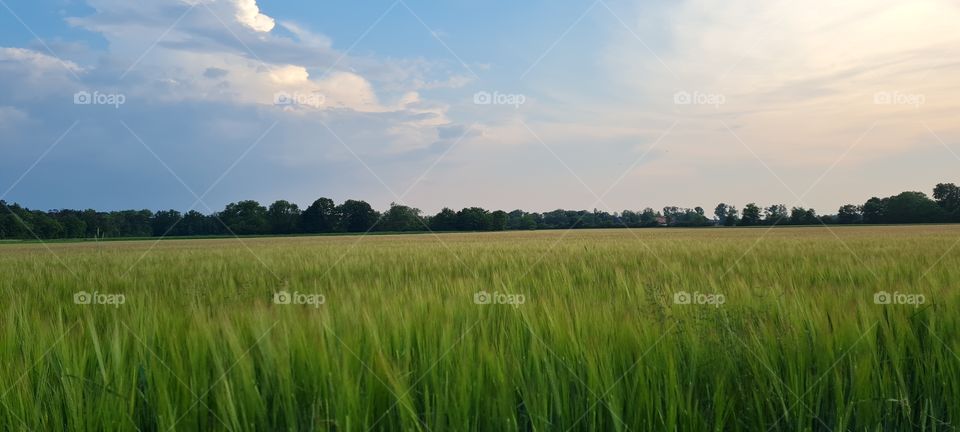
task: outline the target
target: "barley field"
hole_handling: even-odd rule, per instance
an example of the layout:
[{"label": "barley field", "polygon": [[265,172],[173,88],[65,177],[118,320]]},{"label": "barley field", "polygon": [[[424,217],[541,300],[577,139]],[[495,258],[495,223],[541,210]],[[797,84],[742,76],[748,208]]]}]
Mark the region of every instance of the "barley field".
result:
[{"label": "barley field", "polygon": [[960,245],[960,226],[593,230],[459,234],[219,239],[0,245],[0,430],[66,431],[193,430],[238,431],[512,431],[821,431],[956,430],[960,425]]}]

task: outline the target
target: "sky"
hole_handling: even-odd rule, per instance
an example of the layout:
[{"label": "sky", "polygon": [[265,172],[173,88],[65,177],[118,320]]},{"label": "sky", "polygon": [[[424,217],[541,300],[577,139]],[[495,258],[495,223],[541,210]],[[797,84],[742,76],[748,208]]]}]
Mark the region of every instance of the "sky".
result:
[{"label": "sky", "polygon": [[443,207],[543,211],[559,208],[616,211],[672,206],[713,208],[717,203],[801,206],[829,215],[842,205],[911,190],[929,193],[936,182],[960,182],[960,4],[953,0],[748,1],[744,0],[423,1],[119,0],[0,0],[0,199],[39,209],[57,208],[219,210],[227,203],[251,198],[265,204],[283,198],[305,207],[317,198],[364,199],[380,210],[397,201],[434,213]]}]

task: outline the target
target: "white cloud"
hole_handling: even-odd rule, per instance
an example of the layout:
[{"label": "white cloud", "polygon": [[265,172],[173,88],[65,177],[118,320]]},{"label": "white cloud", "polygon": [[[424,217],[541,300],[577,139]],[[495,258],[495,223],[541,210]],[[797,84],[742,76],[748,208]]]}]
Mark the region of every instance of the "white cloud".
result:
[{"label": "white cloud", "polygon": [[[80,200],[85,186],[124,177],[124,184],[156,191],[154,205],[172,205],[168,198],[181,195],[151,157],[117,121],[121,117],[165,161],[195,189],[214,181],[217,169],[224,169],[272,124],[276,125],[244,162],[254,165],[259,176],[234,177],[217,188],[221,198],[210,197],[213,207],[238,198],[257,198],[255,190],[267,190],[268,198],[276,199],[275,190],[284,190],[291,199],[315,199],[318,186],[334,197],[338,190],[345,196],[374,199],[385,191],[365,170],[356,170],[354,157],[338,141],[342,140],[390,183],[392,176],[407,177],[408,164],[431,160],[439,145],[449,142],[448,130],[457,127],[447,116],[448,107],[417,92],[424,87],[459,86],[457,75],[424,59],[384,58],[372,53],[358,58],[336,51],[327,37],[290,22],[279,22],[285,31],[273,31],[278,22],[261,12],[253,0],[145,0],[132,4],[125,0],[86,0],[93,11],[86,16],[65,18],[69,24],[104,38],[103,46],[86,48],[84,63],[72,58],[62,63],[52,56],[24,48],[0,48],[0,125],[6,136],[24,137],[16,148],[5,146],[4,170],[30,158],[23,151],[56,139],[32,131],[63,131],[74,118],[82,121],[67,139],[72,145],[60,146],[49,162],[77,148],[84,148],[59,174],[84,179],[59,196]],[[73,93],[82,90],[124,94],[126,103],[118,109],[73,104]],[[296,105],[276,105],[276,97],[280,92],[298,96]],[[114,198],[133,206],[145,194]],[[336,140],[323,124],[336,131]]]},{"label": "white cloud", "polygon": [[235,4],[237,9],[235,16],[240,23],[258,32],[269,32],[274,28],[275,22],[273,18],[261,13],[259,8],[255,0],[235,0]]},{"label": "white cloud", "polygon": [[[254,0],[198,0],[192,11],[186,8],[193,3],[186,1],[181,9],[162,8],[160,0],[146,1],[142,8],[132,10],[119,0],[90,0],[98,12],[92,16],[70,19],[73,24],[101,33],[109,41],[112,55],[132,65],[124,81],[130,94],[136,98],[172,103],[180,101],[213,102],[276,108],[294,115],[315,115],[319,112],[345,110],[386,116],[396,123],[382,129],[384,148],[422,148],[438,135],[435,128],[449,124],[445,105],[421,100],[416,89],[460,86],[464,84],[462,77],[435,73],[426,61],[390,61],[367,57],[360,62],[333,50],[330,39],[289,21],[281,24],[293,37],[270,33],[276,22],[262,13]],[[256,35],[223,27],[238,24],[261,33]],[[277,98],[289,96],[294,103],[274,107]],[[368,75],[390,78],[379,86]],[[235,13],[236,23],[220,22]],[[402,102],[384,104],[381,100],[398,100]],[[179,23],[170,28],[166,21]]]},{"label": "white cloud", "polygon": [[[719,136],[722,145],[733,145],[726,158],[752,158],[720,121],[725,122],[763,157],[782,164],[804,165],[823,170],[847,149],[876,121],[879,128],[864,138],[862,149],[846,156],[844,163],[907,151],[924,142],[934,146],[923,123],[935,128],[947,127],[954,121],[950,113],[960,109],[960,87],[954,85],[959,66],[950,59],[960,45],[960,34],[952,30],[960,19],[960,8],[950,0],[918,0],[909,2],[890,0],[776,2],[692,0],[669,6],[655,18],[671,24],[670,34],[655,34],[647,9],[639,20],[639,35],[651,43],[658,55],[654,57],[631,35],[619,29],[606,51],[605,62],[613,83],[636,102],[614,107],[618,110],[636,113],[638,118],[650,118],[638,108],[672,114],[683,121],[681,129],[694,129],[701,134]],[[678,91],[720,94],[726,99],[722,107],[673,104],[673,94]],[[875,104],[876,94],[898,94],[903,101],[922,99],[923,104]],[[704,149],[691,148],[691,159]]]},{"label": "white cloud", "polygon": [[74,73],[81,73],[85,70],[73,62],[67,61],[63,61],[50,55],[27,49],[11,47],[0,47],[0,62],[19,62],[26,63],[37,69],[44,71],[61,68]]}]

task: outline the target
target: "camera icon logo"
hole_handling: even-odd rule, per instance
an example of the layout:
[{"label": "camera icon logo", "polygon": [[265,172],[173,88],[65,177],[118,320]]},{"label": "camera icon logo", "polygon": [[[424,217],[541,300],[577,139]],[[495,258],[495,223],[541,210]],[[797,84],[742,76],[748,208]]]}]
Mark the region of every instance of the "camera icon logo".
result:
[{"label": "camera icon logo", "polygon": [[484,305],[492,303],[492,297],[487,291],[481,291],[474,294],[474,303],[480,305]]},{"label": "camera icon logo", "polygon": [[492,103],[492,96],[489,92],[481,91],[474,94],[474,103],[478,105],[488,105]]},{"label": "camera icon logo", "polygon": [[674,94],[674,103],[678,105],[688,105],[692,103],[692,96],[689,92],[683,91],[679,91]]},{"label": "camera icon logo", "polygon": [[681,305],[687,305],[691,304],[692,300],[692,296],[688,292],[684,291],[674,293],[674,303]]},{"label": "camera icon logo", "polygon": [[892,296],[887,291],[881,291],[874,294],[874,300],[875,304],[887,305],[892,303]]},{"label": "camera icon logo", "polygon": [[79,105],[87,105],[92,103],[92,97],[90,93],[86,91],[80,91],[74,94],[74,104]]},{"label": "camera icon logo", "polygon": [[92,300],[91,294],[85,291],[81,291],[74,294],[74,300],[75,304],[82,305],[86,305],[91,304]]},{"label": "camera icon logo", "polygon": [[274,105],[292,105],[294,101],[290,93],[284,92],[278,92],[274,94]]},{"label": "camera icon logo", "polygon": [[275,304],[280,304],[287,305],[291,304],[292,298],[288,291],[281,291],[274,294],[273,300]]}]

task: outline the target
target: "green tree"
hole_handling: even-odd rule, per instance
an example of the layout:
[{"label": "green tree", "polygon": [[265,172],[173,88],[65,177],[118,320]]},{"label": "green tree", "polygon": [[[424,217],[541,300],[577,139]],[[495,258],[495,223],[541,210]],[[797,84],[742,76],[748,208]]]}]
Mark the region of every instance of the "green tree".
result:
[{"label": "green tree", "polygon": [[424,225],[421,219],[421,211],[418,209],[394,203],[391,203],[390,209],[384,214],[380,226],[382,230],[389,231],[415,231],[424,229]]},{"label": "green tree", "polygon": [[872,197],[861,207],[862,221],[868,224],[874,224],[883,223],[886,211],[885,206],[885,200],[876,197]]},{"label": "green tree", "polygon": [[201,213],[195,210],[191,210],[184,214],[180,223],[174,228],[173,235],[179,235],[192,236],[217,234],[222,228],[219,223],[212,218]]},{"label": "green tree", "polygon": [[651,208],[648,207],[640,212],[640,227],[652,227],[657,225],[657,220],[659,215]]},{"label": "green tree", "polygon": [[492,223],[491,216],[487,210],[477,207],[471,207],[469,208],[465,208],[457,213],[457,229],[464,231],[484,231],[488,230]]},{"label": "green tree", "polygon": [[506,230],[508,215],[507,217],[507,213],[501,210],[496,210],[491,215],[491,221],[489,229],[493,231],[502,231]]},{"label": "green tree", "polygon": [[837,216],[837,223],[842,224],[856,224],[862,222],[862,212],[861,207],[851,204],[846,204],[839,208]]},{"label": "green tree", "polygon": [[176,235],[173,231],[179,224],[181,222],[182,216],[180,212],[172,209],[170,210],[156,212],[153,216],[152,224],[152,230],[153,236]]},{"label": "green tree", "polygon": [[299,225],[301,214],[299,207],[295,203],[291,203],[285,200],[279,200],[272,203],[267,211],[267,216],[270,234],[290,234],[299,232]]},{"label": "green tree", "polygon": [[791,209],[790,223],[796,225],[812,225],[819,224],[820,222],[814,209],[805,209],[801,207],[795,207]]},{"label": "green tree", "polygon": [[884,223],[925,223],[942,222],[945,218],[946,212],[934,201],[929,198],[923,192],[903,192],[895,196],[885,199],[885,212],[883,220]]},{"label": "green tree", "polygon": [[143,210],[125,210],[117,212],[112,212],[110,216],[113,221],[113,228],[116,230],[113,236],[152,237],[153,231],[152,221],[153,217],[153,212],[145,209]]},{"label": "green tree", "polygon": [[770,225],[776,225],[785,222],[788,218],[787,209],[785,205],[781,204],[776,204],[766,208],[765,211],[765,222]]},{"label": "green tree", "polygon": [[948,214],[951,221],[960,222],[960,187],[959,187],[952,183],[943,183],[935,185],[933,197],[940,207]]},{"label": "green tree", "polygon": [[720,203],[715,207],[714,214],[718,221],[719,225],[726,225],[726,222],[729,210],[729,206],[725,203]]},{"label": "green tree", "polygon": [[749,203],[744,207],[739,225],[744,226],[753,226],[761,224],[761,211],[759,207],[754,203]]},{"label": "green tree", "polygon": [[26,211],[16,203],[10,204],[0,200],[0,238],[25,239],[33,238],[28,229],[28,222],[24,218],[29,218]]},{"label": "green tree", "polygon": [[445,207],[436,215],[431,218],[429,226],[434,231],[452,231],[457,229],[457,213],[451,209]]},{"label": "green tree", "polygon": [[365,232],[372,229],[378,223],[379,215],[366,201],[348,200],[336,208],[337,213],[340,217],[340,225],[342,229],[348,232]]},{"label": "green tree", "polygon": [[520,224],[518,229],[527,230],[537,230],[538,226],[537,214],[524,214],[521,219]]},{"label": "green tree", "polygon": [[727,213],[723,223],[724,226],[734,226],[738,225],[740,221],[740,217],[739,210],[734,206],[728,206],[727,209]]},{"label": "green tree", "polygon": [[224,210],[218,215],[220,219],[232,233],[240,235],[263,234],[269,232],[269,226],[267,216],[267,209],[254,200],[246,200],[235,203],[228,204]]},{"label": "green tree", "polygon": [[300,225],[303,231],[309,233],[323,233],[332,232],[336,230],[338,223],[337,209],[332,199],[326,198],[319,198],[301,213],[301,218]]},{"label": "green tree", "polygon": [[64,235],[64,228],[57,220],[43,212],[37,211],[30,212],[29,221],[33,234],[42,239],[51,239],[62,238]]}]

